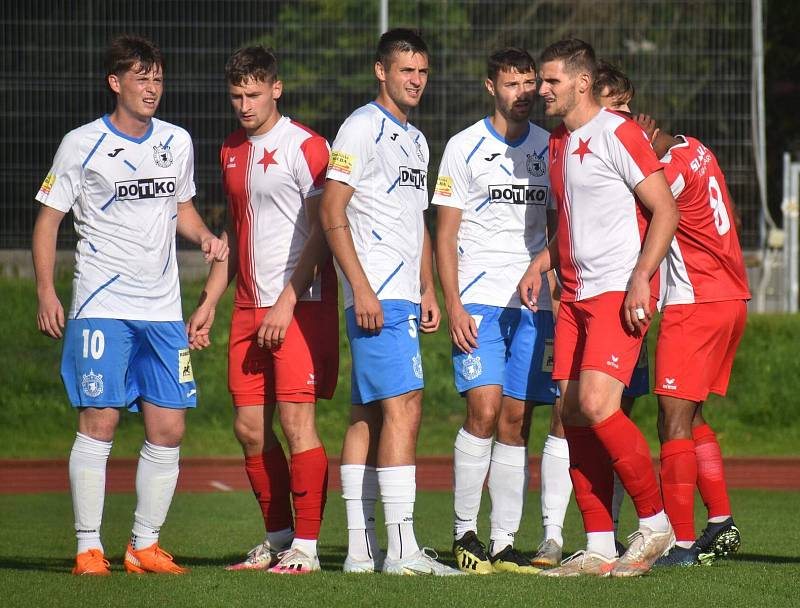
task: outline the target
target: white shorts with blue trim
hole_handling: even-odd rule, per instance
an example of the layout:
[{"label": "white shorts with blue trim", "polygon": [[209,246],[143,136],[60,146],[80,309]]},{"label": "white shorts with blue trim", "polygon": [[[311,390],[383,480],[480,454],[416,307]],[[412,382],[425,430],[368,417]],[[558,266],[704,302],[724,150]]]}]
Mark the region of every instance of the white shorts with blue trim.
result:
[{"label": "white shorts with blue trim", "polygon": [[499,385],[503,387],[503,394],[521,400],[553,404],[558,393],[556,385],[552,379],[554,324],[552,311],[540,311],[534,313],[525,308],[508,308],[478,304],[466,304],[465,308],[475,321],[478,328],[478,347],[468,354],[453,346],[453,358],[455,386],[462,395],[472,388],[488,385]]},{"label": "white shorts with blue trim", "polygon": [[123,320],[101,318],[69,319],[66,328],[61,366],[61,374],[69,399],[74,407],[127,407],[132,411],[138,411],[139,402],[144,401],[158,406],[170,408],[191,408],[196,406],[196,390],[184,323],[180,321],[166,322]]},{"label": "white shorts with blue trim", "polygon": [[347,308],[345,312],[347,330],[352,356],[352,404],[365,404],[422,389],[424,385],[422,361],[419,345],[418,329],[420,305],[406,300],[381,300],[385,324],[379,334],[373,334],[358,327],[355,320],[353,307]]}]

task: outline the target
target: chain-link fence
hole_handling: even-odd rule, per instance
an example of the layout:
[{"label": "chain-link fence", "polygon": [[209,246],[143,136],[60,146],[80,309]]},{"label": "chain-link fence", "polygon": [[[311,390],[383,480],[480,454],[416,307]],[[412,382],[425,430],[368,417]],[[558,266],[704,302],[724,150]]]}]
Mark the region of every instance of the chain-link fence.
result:
[{"label": "chain-link fence", "polygon": [[[36,207],[32,200],[64,133],[111,110],[103,84],[102,50],[114,33],[140,33],[159,43],[166,57],[166,90],[158,116],[186,127],[194,137],[196,152],[197,205],[211,226],[220,229],[225,210],[219,179],[218,148],[226,134],[236,127],[226,96],[222,69],[231,50],[248,43],[263,42],[276,48],[285,89],[281,110],[332,139],[345,115],[374,96],[373,51],[377,38],[380,0],[31,0],[3,3],[0,49],[0,139],[2,181],[5,193],[0,210],[0,248],[28,248]],[[631,76],[637,90],[634,109],[654,114],[668,130],[696,135],[716,152],[743,216],[745,246],[757,247],[759,203],[754,177],[751,129],[751,0],[416,0],[389,0],[389,25],[420,28],[430,47],[432,72],[425,98],[412,120],[425,132],[431,144],[433,173],[447,138],[476,120],[491,107],[482,84],[488,52],[507,43],[525,47],[535,55],[547,44],[570,34],[593,43],[599,56],[617,64]],[[58,245],[71,246],[73,235],[66,221]]]}]

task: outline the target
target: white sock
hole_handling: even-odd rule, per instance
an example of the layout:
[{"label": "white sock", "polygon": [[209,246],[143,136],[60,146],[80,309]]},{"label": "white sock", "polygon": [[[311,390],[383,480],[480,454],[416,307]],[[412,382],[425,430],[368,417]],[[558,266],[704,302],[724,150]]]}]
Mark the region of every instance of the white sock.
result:
[{"label": "white sock", "polygon": [[274,531],[267,531],[265,539],[271,551],[280,551],[291,544],[292,544],[294,537],[294,530],[291,528],[285,528],[285,529]]},{"label": "white sock", "polygon": [[468,531],[477,532],[477,522],[484,482],[491,462],[491,452],[492,438],[480,438],[470,434],[462,427],[458,432],[455,442],[454,451],[454,538],[459,539]]},{"label": "white sock", "polygon": [[291,547],[294,549],[298,549],[310,557],[313,557],[317,555],[317,539],[305,539],[295,538],[292,542]]},{"label": "white sock", "polygon": [[652,516],[643,518],[639,518],[639,527],[646,527],[656,532],[666,532],[670,527],[670,523],[665,512],[663,510]]},{"label": "white sock", "polygon": [[709,518],[708,519],[708,523],[721,523],[725,521],[731,517],[731,516],[732,515],[729,514],[725,515],[717,516]]},{"label": "white sock", "polygon": [[340,465],[340,473],[343,497],[345,501],[349,541],[348,546],[348,553],[353,559],[362,561],[372,559],[380,552],[375,531],[375,506],[378,494],[378,479],[375,467],[364,465]]},{"label": "white sock", "polygon": [[548,435],[544,445],[541,463],[541,500],[542,520],[544,532],[544,540],[555,540],[559,546],[563,546],[562,530],[572,490],[572,484],[569,472],[569,451],[566,439]]},{"label": "white sock", "polygon": [[686,549],[689,549],[694,545],[694,541],[676,541],[676,546]]},{"label": "white sock", "polygon": [[490,539],[498,551],[509,545],[513,546],[515,535],[519,528],[529,479],[527,448],[523,446],[509,446],[495,441],[491,459],[488,486],[492,504],[490,520],[491,524]]},{"label": "white sock", "polygon": [[387,529],[387,558],[394,559],[401,559],[409,556],[419,551],[413,528],[413,514],[416,490],[415,473],[416,467],[412,465],[407,466],[381,467],[377,469],[377,474],[381,497],[384,506],[385,522]]},{"label": "white sock", "polygon": [[597,553],[607,558],[614,558],[616,554],[615,535],[613,531],[605,532],[587,532],[587,552]]},{"label": "white sock", "polygon": [[179,473],[179,460],[180,448],[158,446],[145,441],[140,453],[136,478],[137,502],[131,539],[134,550],[141,550],[158,541],[160,529],[166,518],[174,493]]},{"label": "white sock", "polygon": [[619,526],[619,517],[622,504],[626,493],[623,485],[618,475],[614,472],[614,482],[612,502],[612,516],[615,534],[618,530]]},{"label": "white sock", "polygon": [[100,535],[105,493],[106,465],[112,446],[112,442],[99,441],[78,432],[70,454],[69,465],[69,475],[74,514],[77,543],[77,553],[82,553],[90,549],[97,549],[103,551]]}]

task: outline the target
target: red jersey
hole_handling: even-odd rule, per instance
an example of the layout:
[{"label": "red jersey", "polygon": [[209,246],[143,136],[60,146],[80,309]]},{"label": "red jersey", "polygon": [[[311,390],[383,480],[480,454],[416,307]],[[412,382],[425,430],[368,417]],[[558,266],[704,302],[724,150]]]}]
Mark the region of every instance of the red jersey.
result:
[{"label": "red jersey", "polygon": [[[284,116],[264,135],[248,137],[243,129],[236,130],[224,142],[220,155],[224,189],[228,202],[228,210],[238,241],[237,286],[234,303],[240,307],[267,307],[273,305],[291,277],[310,232],[304,206],[305,199],[321,194],[329,157],[329,149],[326,140],[304,126]],[[337,288],[333,260],[329,260],[301,300],[337,299]]]},{"label": "red jersey", "polygon": [[[558,239],[559,273],[562,284],[562,300],[579,301],[610,291],[627,291],[630,278],[638,259],[649,222],[649,214],[637,200],[633,190],[644,179],[661,168],[644,130],[623,115],[602,108],[595,117],[571,133],[562,123],[550,136],[550,168],[551,183],[558,206]],[[651,294],[658,295],[657,272],[651,284]]]},{"label": "red jersey", "polygon": [[661,160],[664,164],[666,177],[676,200],[681,215],[679,224],[666,259],[667,267],[663,305],[682,304],[747,299],[751,298],[739,240],[734,226],[731,202],[724,176],[713,153],[697,139],[678,135],[682,143],[673,146]]}]

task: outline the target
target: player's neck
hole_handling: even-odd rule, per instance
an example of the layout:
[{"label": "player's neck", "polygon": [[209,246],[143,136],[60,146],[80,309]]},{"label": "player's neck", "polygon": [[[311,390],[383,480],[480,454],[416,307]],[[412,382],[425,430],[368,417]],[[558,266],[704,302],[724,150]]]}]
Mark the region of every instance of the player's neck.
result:
[{"label": "player's neck", "polygon": [[147,133],[151,126],[152,118],[135,116],[118,105],[113,112],[109,115],[109,120],[118,131],[137,140]]},{"label": "player's neck", "polygon": [[509,141],[515,141],[523,135],[524,135],[528,128],[528,120],[520,121],[513,121],[508,119],[498,112],[496,112],[488,119],[497,134]]},{"label": "player's neck", "polygon": [[375,102],[391,114],[397,121],[403,125],[406,125],[410,108],[404,107],[398,104],[382,90],[381,92],[375,100]]},{"label": "player's neck", "polygon": [[593,98],[584,100],[586,101],[578,104],[564,116],[563,120],[564,124],[569,131],[573,132],[586,124],[594,118],[602,109],[600,105]]},{"label": "player's neck", "polygon": [[276,111],[263,123],[258,127],[254,129],[249,129],[245,128],[245,131],[248,137],[255,137],[264,135],[270,131],[279,121],[283,117],[280,113]]},{"label": "player's neck", "polygon": [[653,149],[659,159],[660,159],[673,147],[684,143],[683,140],[677,138],[669,134],[663,132],[659,132],[655,139],[652,142]]}]

